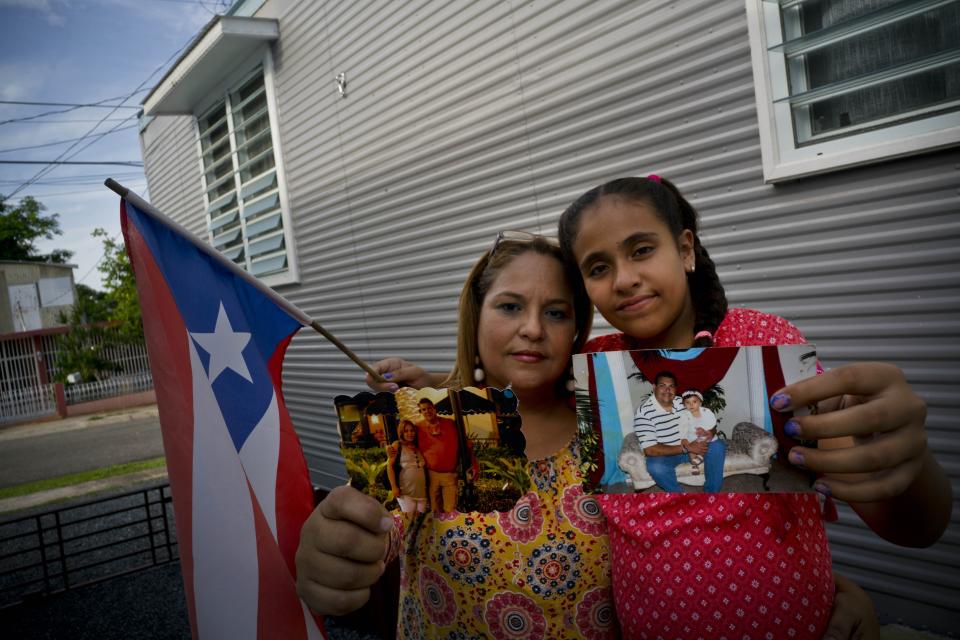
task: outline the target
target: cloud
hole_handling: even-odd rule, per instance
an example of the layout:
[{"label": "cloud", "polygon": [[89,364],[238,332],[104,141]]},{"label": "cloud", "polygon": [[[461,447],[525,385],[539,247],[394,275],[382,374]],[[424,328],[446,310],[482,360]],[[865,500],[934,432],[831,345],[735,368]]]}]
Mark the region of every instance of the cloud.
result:
[{"label": "cloud", "polygon": [[218,13],[223,13],[223,8],[214,0],[205,0],[203,4],[199,3],[161,2],[149,2],[142,0],[97,0],[98,4],[116,9],[122,9],[139,14],[141,18],[162,25],[173,33],[188,36],[195,34],[208,22],[214,17],[214,10]]},{"label": "cloud", "polygon": [[[44,86],[47,70],[43,64],[34,64],[22,62],[0,64],[0,100],[21,100],[34,95]],[[0,119],[11,117],[0,112]]]},{"label": "cloud", "polygon": [[51,26],[63,26],[66,22],[65,18],[54,5],[59,5],[64,3],[47,0],[0,0],[0,8],[5,8],[20,9],[30,11],[35,11],[41,14]]}]

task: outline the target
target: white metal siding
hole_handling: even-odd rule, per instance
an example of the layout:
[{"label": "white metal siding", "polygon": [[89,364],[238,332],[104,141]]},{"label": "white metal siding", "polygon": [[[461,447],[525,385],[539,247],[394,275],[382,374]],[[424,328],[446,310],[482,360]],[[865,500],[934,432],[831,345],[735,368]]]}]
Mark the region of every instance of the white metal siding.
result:
[{"label": "white metal siding", "polygon": [[164,116],[154,118],[141,133],[140,139],[148,187],[148,200],[160,210],[202,238],[207,236],[201,176],[197,147],[196,122],[191,116]]},{"label": "white metal siding", "polygon": [[[790,317],[818,345],[824,366],[874,359],[898,363],[929,406],[929,440],[960,494],[959,414],[956,371],[960,368],[960,196],[960,152],[946,151],[774,186],[763,184],[744,4],[687,0],[674,2],[456,3],[291,2],[279,15],[281,37],[274,49],[279,120],[302,284],[278,288],[370,361],[389,355],[403,356],[434,370],[448,369],[453,359],[457,294],[469,267],[501,228],[553,231],[561,210],[581,191],[615,176],[656,172],[674,180],[702,212],[705,242],[718,264],[732,303]],[[841,522],[829,526],[836,566],[870,590],[886,615],[942,630],[960,628],[960,509],[943,541],[931,550],[909,550],[887,544],[865,529],[848,508],[841,508]],[[362,390],[362,373],[318,336],[301,332],[291,344],[284,371],[285,394],[316,482],[330,488],[345,477],[337,445],[332,397]],[[194,140],[180,131],[145,151],[155,204],[202,230],[202,201],[194,159],[191,190],[178,188],[174,157],[194,153]],[[340,99],[334,77],[346,72],[348,97]]]}]

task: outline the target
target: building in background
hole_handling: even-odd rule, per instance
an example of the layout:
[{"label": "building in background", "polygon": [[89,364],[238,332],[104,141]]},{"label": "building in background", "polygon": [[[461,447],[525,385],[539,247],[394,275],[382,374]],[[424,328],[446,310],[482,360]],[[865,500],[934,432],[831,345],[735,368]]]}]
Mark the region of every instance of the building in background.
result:
[{"label": "building in background", "polygon": [[[928,442],[948,471],[960,498],[960,400],[955,381],[960,365],[960,59],[960,2],[862,2],[858,0],[611,2],[356,3],[339,0],[260,0],[240,3],[210,23],[144,102],[141,144],[152,203],[288,297],[369,360],[399,355],[441,372],[454,361],[457,295],[469,268],[502,228],[554,233],[560,212],[585,189],[618,176],[656,173],[674,180],[702,214],[704,242],[716,262],[732,305],[756,308],[792,319],[816,346],[826,368],[864,359],[895,362],[928,404]],[[944,631],[960,629],[960,508],[941,544],[916,551],[887,544],[868,531],[849,508],[841,506],[839,522],[829,526],[835,567],[869,589],[885,618]],[[333,397],[363,390],[363,373],[316,334],[303,332],[294,339],[285,362],[283,390],[316,483],[328,489],[345,481]]]},{"label": "building in background", "polygon": [[63,326],[59,319],[61,313],[68,316],[76,298],[73,270],[76,265],[26,261],[0,261],[0,335]]}]

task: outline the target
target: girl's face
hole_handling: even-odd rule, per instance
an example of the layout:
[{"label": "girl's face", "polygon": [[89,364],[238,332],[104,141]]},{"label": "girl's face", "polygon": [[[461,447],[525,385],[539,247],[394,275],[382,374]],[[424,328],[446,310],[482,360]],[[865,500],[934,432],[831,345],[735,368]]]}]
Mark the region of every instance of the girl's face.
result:
[{"label": "girl's face", "polygon": [[699,410],[701,406],[701,401],[698,397],[694,396],[689,396],[683,399],[683,404],[686,408],[692,412],[700,411]]},{"label": "girl's face", "polygon": [[478,351],[489,385],[503,389],[509,383],[518,391],[537,391],[553,393],[553,385],[567,371],[576,330],[573,312],[573,293],[565,277],[561,263],[555,258],[529,251],[516,257],[502,269],[492,284],[482,304],[477,331]]},{"label": "girl's face", "polygon": [[413,424],[409,422],[405,422],[401,428],[401,438],[405,441],[409,442],[413,442],[416,438],[416,428]]},{"label": "girl's face", "polygon": [[642,341],[647,348],[683,348],[692,345],[695,316],[685,273],[694,266],[693,233],[686,229],[676,240],[649,205],[614,196],[605,196],[582,214],[578,234],[573,245],[573,252],[590,298],[600,312],[613,326],[629,336]]}]

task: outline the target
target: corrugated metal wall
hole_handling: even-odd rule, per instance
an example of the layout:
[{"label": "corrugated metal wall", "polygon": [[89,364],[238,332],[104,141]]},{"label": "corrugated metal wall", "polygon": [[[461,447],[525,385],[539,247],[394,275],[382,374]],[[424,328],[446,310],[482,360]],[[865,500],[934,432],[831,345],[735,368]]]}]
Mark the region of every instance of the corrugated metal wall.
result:
[{"label": "corrugated metal wall", "polygon": [[205,212],[201,179],[195,118],[187,116],[169,117],[152,118],[142,129],[140,139],[148,186],[148,200],[159,209],[194,233],[203,238],[207,238]]},{"label": "corrugated metal wall", "polygon": [[[675,180],[703,214],[704,240],[718,264],[732,303],[781,314],[795,321],[818,346],[825,367],[871,358],[898,363],[929,405],[929,441],[960,491],[958,370],[960,366],[960,196],[960,152],[947,151],[775,186],[763,185],[745,13],[742,2],[687,2],[450,3],[292,2],[280,16],[281,39],[274,47],[279,119],[303,282],[281,290],[369,360],[397,354],[439,371],[449,367],[453,357],[456,297],[469,266],[502,227],[552,231],[560,212],[579,192],[611,177],[655,172]],[[886,615],[942,630],[960,628],[960,509],[942,543],[919,552],[887,545],[865,529],[847,508],[831,533],[836,566],[870,590]],[[337,446],[332,396],[362,390],[362,376],[346,358],[305,331],[291,344],[284,375],[286,396],[317,483],[330,488],[345,477]],[[193,215],[191,228],[201,227],[202,200],[193,139],[183,124],[161,144],[145,146],[153,202],[176,216],[182,205]],[[341,100],[333,78],[342,71],[348,76],[348,97]]]}]

